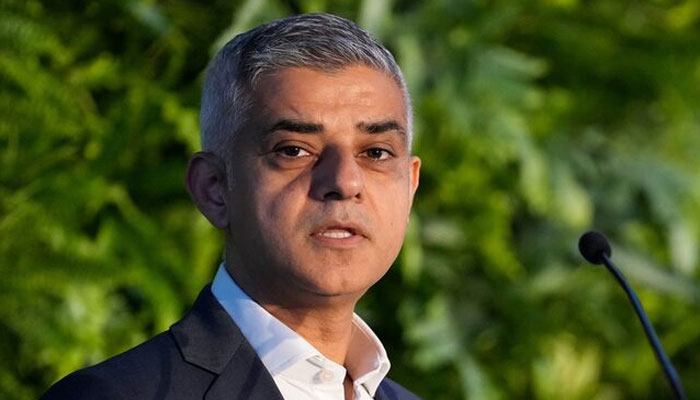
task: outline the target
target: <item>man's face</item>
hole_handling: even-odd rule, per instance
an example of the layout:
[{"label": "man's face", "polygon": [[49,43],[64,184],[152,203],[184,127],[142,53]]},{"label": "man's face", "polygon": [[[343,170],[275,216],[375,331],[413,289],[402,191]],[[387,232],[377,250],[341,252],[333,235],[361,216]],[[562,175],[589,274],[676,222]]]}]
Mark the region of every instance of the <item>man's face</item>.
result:
[{"label": "man's face", "polygon": [[270,301],[306,300],[341,296],[357,299],[373,284],[383,276],[395,259],[402,244],[414,193],[417,187],[420,162],[409,150],[405,102],[395,81],[386,74],[363,66],[352,66],[333,73],[307,68],[289,68],[261,77],[256,88],[250,119],[238,136],[231,161],[232,183],[226,201],[229,212],[228,262],[235,279],[256,299]]}]

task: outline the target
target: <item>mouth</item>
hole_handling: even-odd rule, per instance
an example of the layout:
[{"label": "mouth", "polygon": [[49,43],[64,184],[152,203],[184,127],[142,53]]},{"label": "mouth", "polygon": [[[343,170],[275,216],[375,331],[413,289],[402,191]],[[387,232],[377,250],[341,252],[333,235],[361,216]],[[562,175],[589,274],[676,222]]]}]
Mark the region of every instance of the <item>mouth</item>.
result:
[{"label": "mouth", "polygon": [[317,233],[316,235],[326,238],[335,239],[346,239],[356,235],[355,230],[348,228],[328,228],[330,229],[325,229]]},{"label": "mouth", "polygon": [[367,238],[363,231],[357,226],[345,223],[329,223],[317,229],[310,235],[315,239],[323,243],[335,245],[353,245],[358,243]]}]

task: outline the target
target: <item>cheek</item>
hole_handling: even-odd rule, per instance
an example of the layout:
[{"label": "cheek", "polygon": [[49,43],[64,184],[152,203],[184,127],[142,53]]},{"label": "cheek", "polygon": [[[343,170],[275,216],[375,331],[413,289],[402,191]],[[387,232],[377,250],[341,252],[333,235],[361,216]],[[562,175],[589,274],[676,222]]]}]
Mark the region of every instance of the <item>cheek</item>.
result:
[{"label": "cheek", "polygon": [[375,200],[377,207],[382,209],[382,215],[385,215],[393,221],[407,218],[410,204],[410,189],[409,180],[406,175],[398,175],[393,179],[388,179],[378,180],[372,183],[371,187],[366,188],[371,191]]},{"label": "cheek", "polygon": [[253,200],[256,214],[261,221],[264,221],[268,232],[288,232],[297,228],[296,223],[301,222],[298,217],[301,212],[306,200],[308,190],[305,185],[303,178],[288,181],[274,180],[268,179],[260,182],[259,188]]},{"label": "cheek", "polygon": [[378,228],[382,230],[382,237],[386,238],[387,244],[398,247],[400,247],[404,237],[408,221],[409,211],[409,191],[407,185],[385,185],[375,188],[375,192],[379,197],[375,199]]}]

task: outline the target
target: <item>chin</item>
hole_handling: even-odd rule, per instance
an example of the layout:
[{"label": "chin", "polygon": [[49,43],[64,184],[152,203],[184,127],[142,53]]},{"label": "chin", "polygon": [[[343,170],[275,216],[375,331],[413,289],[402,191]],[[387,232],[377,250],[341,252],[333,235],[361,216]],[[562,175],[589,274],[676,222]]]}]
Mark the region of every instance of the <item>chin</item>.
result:
[{"label": "chin", "polygon": [[313,289],[318,295],[329,297],[356,297],[356,300],[360,298],[363,294],[381,278],[381,276],[367,277],[364,279],[358,279],[359,277],[351,272],[351,276],[336,276],[335,279],[329,279],[330,277],[325,276],[322,280],[313,283]]},{"label": "chin", "polygon": [[357,296],[357,299],[368,290],[379,278],[375,279],[367,276],[363,277],[358,276],[357,272],[350,270],[342,271],[328,271],[327,267],[314,274],[301,274],[297,275],[301,288],[314,295],[325,297],[350,297]]}]

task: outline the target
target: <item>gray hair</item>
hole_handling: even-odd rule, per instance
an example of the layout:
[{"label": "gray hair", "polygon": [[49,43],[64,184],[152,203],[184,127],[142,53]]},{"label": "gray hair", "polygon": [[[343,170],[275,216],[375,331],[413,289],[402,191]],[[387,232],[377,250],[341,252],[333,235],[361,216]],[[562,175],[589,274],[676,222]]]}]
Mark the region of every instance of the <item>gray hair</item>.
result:
[{"label": "gray hair", "polygon": [[286,18],[262,25],[236,36],[218,51],[208,67],[203,88],[200,121],[202,149],[223,157],[227,160],[233,146],[233,140],[245,122],[253,100],[253,90],[261,75],[290,67],[309,67],[329,72],[337,71],[347,66],[360,64],[386,73],[395,80],[403,95],[407,113],[409,144],[412,136],[412,110],[410,100],[402,74],[392,54],[368,32],[349,20],[329,14],[306,14]]}]

